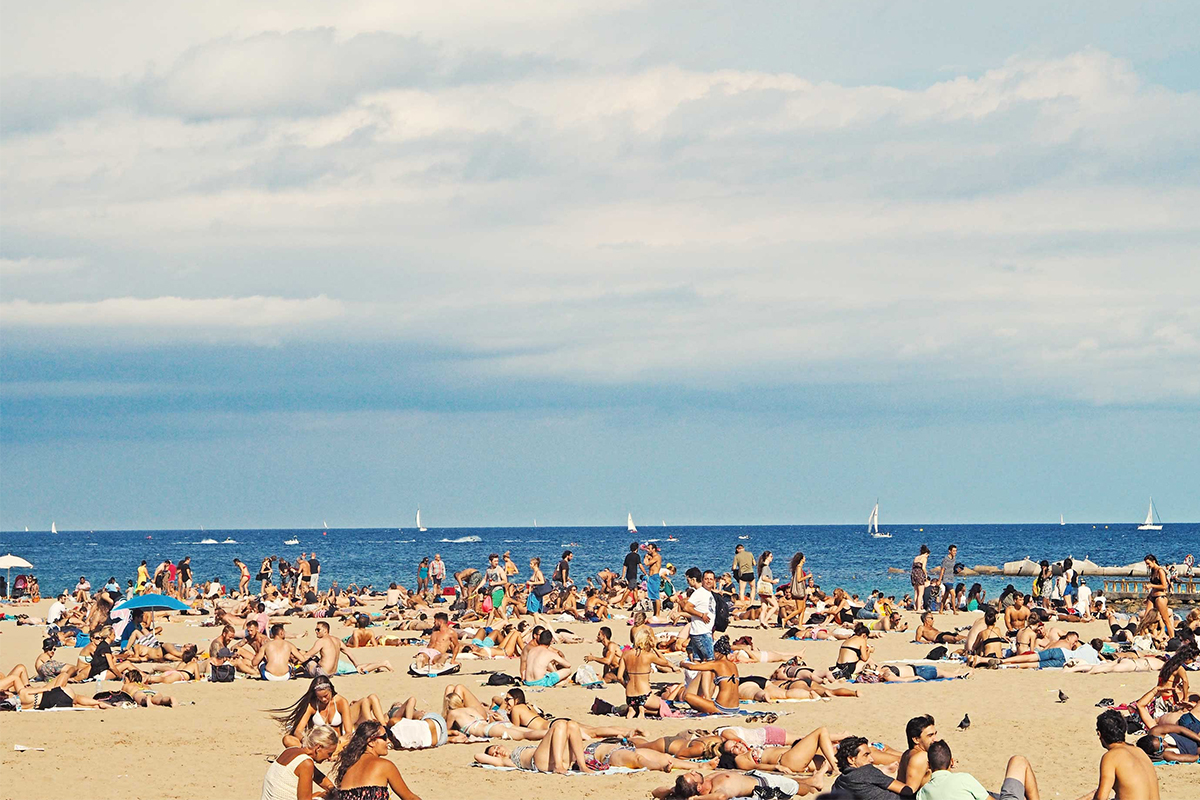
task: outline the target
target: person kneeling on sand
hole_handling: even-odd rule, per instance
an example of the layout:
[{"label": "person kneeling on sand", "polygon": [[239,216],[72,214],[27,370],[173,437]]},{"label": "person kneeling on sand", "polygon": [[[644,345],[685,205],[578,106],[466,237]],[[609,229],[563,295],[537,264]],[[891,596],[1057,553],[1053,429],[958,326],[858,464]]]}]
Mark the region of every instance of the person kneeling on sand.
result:
[{"label": "person kneeling on sand", "polygon": [[928,761],[932,776],[916,794],[917,800],[988,800],[992,797],[1003,800],[1039,800],[1040,796],[1034,772],[1027,759],[1022,756],[1014,756],[1009,759],[1000,792],[996,794],[990,794],[977,779],[968,773],[953,771],[955,764],[950,747],[944,740],[938,740],[928,746]]}]

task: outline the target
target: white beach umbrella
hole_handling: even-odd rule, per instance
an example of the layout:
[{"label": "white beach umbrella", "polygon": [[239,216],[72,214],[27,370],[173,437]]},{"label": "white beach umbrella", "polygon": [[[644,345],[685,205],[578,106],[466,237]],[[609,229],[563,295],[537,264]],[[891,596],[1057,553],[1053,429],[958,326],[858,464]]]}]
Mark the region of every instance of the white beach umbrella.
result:
[{"label": "white beach umbrella", "polygon": [[0,569],[7,569],[8,575],[6,580],[9,596],[11,596],[11,569],[15,567],[20,568],[32,569],[34,565],[23,559],[10,553],[0,557]]}]

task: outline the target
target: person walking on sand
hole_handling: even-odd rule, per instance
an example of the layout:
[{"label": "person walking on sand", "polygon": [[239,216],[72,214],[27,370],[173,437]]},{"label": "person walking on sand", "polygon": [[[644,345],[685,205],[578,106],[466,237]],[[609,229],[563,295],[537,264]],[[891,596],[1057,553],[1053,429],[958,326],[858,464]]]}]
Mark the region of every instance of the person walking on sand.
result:
[{"label": "person walking on sand", "polygon": [[432,585],[432,590],[437,598],[440,598],[442,594],[442,587],[446,573],[446,569],[445,564],[442,560],[440,554],[436,553],[433,559],[429,566],[429,579]]},{"label": "person walking on sand", "polygon": [[955,571],[957,563],[957,545],[951,544],[948,548],[947,554],[942,560],[939,570],[938,582],[942,590],[940,611],[945,612],[947,603],[951,605],[953,614],[958,615],[957,605],[953,603],[955,575]]},{"label": "person walking on sand", "polygon": [[910,569],[910,582],[913,588],[914,610],[921,612],[925,610],[926,604],[925,600],[926,588],[929,582],[929,578],[927,570],[927,563],[931,552],[927,544],[921,544],[918,555],[913,559]]}]

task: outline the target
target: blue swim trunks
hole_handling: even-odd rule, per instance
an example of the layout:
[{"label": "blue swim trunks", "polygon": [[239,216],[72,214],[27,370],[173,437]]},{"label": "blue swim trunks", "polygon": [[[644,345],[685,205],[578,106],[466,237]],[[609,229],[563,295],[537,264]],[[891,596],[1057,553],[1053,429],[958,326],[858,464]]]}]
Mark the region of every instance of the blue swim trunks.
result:
[{"label": "blue swim trunks", "polygon": [[1059,648],[1050,648],[1050,649],[1039,651],[1038,655],[1039,661],[1039,669],[1054,668],[1060,668],[1065,667],[1066,659],[1063,649]]},{"label": "blue swim trunks", "polygon": [[938,672],[936,666],[926,665],[913,665],[914,672],[917,677],[927,681],[932,680],[936,680],[938,677]]},{"label": "blue swim trunks", "polygon": [[651,576],[647,582],[647,597],[650,601],[654,601],[660,599],[660,579],[656,576]]},{"label": "blue swim trunks", "polygon": [[524,681],[525,686],[534,687],[541,687],[548,688],[553,687],[560,682],[560,676],[555,672],[547,672],[542,678],[531,681]]}]

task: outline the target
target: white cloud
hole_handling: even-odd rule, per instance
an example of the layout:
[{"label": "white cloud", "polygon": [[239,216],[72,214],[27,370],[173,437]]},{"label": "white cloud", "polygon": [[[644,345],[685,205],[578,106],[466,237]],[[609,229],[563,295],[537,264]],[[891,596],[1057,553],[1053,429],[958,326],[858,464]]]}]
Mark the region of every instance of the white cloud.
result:
[{"label": "white cloud", "polygon": [[11,328],[46,328],[87,329],[136,328],[219,330],[227,328],[254,329],[324,323],[341,317],[345,312],[345,303],[322,296],[302,299],[256,296],[191,299],[176,297],[139,298],[129,297],[111,298],[90,302],[66,302],[44,303],[15,300],[0,303],[0,325]]}]

